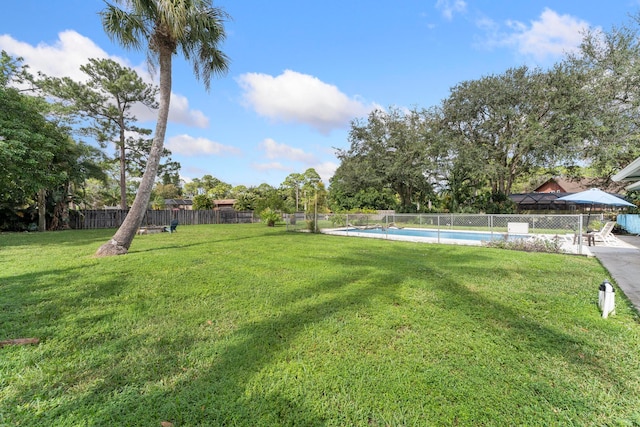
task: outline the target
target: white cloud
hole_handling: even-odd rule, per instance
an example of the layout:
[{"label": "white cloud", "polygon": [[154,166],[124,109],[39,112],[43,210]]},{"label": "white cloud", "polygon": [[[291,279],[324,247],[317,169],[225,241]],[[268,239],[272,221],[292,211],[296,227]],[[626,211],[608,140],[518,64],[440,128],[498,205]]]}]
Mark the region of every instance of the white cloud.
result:
[{"label": "white cloud", "polygon": [[499,24],[490,18],[485,16],[481,16],[476,19],[475,23],[478,28],[489,34],[496,34],[499,30]]},{"label": "white cloud", "polygon": [[235,155],[240,154],[240,150],[234,147],[221,144],[202,137],[195,138],[188,135],[184,134],[171,137],[166,141],[166,147],[174,153],[189,156],[218,155]]},{"label": "white cloud", "polygon": [[[300,170],[294,167],[288,166],[276,161],[277,162],[261,163],[254,163],[252,166],[255,170],[263,172],[278,171],[284,171],[288,173],[300,172]],[[317,172],[326,186],[329,186],[329,180],[334,174],[339,164],[332,162],[325,162],[310,166]]]},{"label": "white cloud", "polygon": [[290,161],[301,162],[306,164],[305,169],[311,167],[319,174],[324,183],[328,185],[329,180],[333,175],[338,166],[335,162],[326,161],[318,164],[316,155],[307,153],[300,149],[276,142],[272,139],[268,138],[260,143],[260,149],[266,151],[266,158],[275,161],[267,163],[254,164],[254,169],[262,171],[268,171],[273,170],[293,172],[299,172],[301,168],[283,164],[277,159],[282,159]]},{"label": "white cloud", "polygon": [[72,30],[59,32],[57,41],[51,45],[40,43],[36,46],[16,40],[9,35],[0,35],[0,49],[5,50],[9,55],[22,57],[33,73],[40,71],[50,76],[57,77],[69,77],[75,80],[81,80],[86,77],[80,70],[80,66],[86,64],[89,58],[110,58],[119,63],[126,65],[126,61],[121,58],[109,55],[90,39]]},{"label": "white cloud", "polygon": [[315,162],[316,158],[313,154],[305,153],[302,149],[296,148],[283,144],[277,142],[270,138],[268,138],[260,143],[260,149],[264,150],[268,159],[276,159],[283,158],[289,160],[303,162],[309,164]]},{"label": "white cloud", "polygon": [[511,40],[521,54],[532,56],[538,60],[543,60],[549,56],[556,57],[576,50],[581,42],[585,32],[590,27],[587,22],[569,15],[559,15],[555,11],[545,8],[541,15],[539,20],[532,22],[530,28],[519,22],[509,22],[508,24],[514,31]]},{"label": "white cloud", "polygon": [[265,163],[255,164],[252,166],[257,170],[261,171],[280,170],[286,171],[290,169],[290,168],[283,165],[279,162],[273,162],[269,163]]},{"label": "white cloud", "polygon": [[249,73],[241,75],[237,80],[244,92],[244,101],[261,116],[280,121],[304,123],[316,129],[325,134],[336,128],[346,127],[354,117],[365,115],[375,107],[365,105],[359,100],[351,98],[341,92],[336,86],[325,83],[315,77],[289,70],[276,77],[259,73]]},{"label": "white cloud", "polygon": [[[35,46],[17,40],[6,34],[0,36],[0,50],[5,50],[9,55],[22,57],[32,73],[41,72],[52,77],[69,77],[77,81],[86,80],[86,75],[80,70],[80,66],[87,64],[89,58],[109,58],[122,65],[133,68],[146,83],[155,83],[149,73],[144,66],[132,66],[126,59],[108,54],[90,39],[72,30],[67,30],[59,33],[58,38],[53,44],[40,43]],[[189,103],[186,97],[178,94],[172,93],[169,117],[169,121],[195,127],[206,128],[209,124],[208,118],[200,111],[189,109]],[[136,105],[131,112],[141,121],[155,121],[158,113],[142,105]]]},{"label": "white cloud", "polygon": [[339,164],[332,162],[323,162],[323,163],[316,165],[314,168],[320,176],[325,184],[325,185],[329,186],[329,179],[334,175],[337,168]]},{"label": "white cloud", "polygon": [[183,124],[189,126],[201,128],[207,128],[209,125],[209,120],[200,110],[190,110],[188,99],[184,96],[172,92],[171,99],[169,117],[169,121]]},{"label": "white cloud", "polygon": [[590,25],[585,21],[570,15],[561,15],[546,7],[541,14],[538,20],[532,21],[530,25],[517,21],[506,21],[507,31],[500,31],[497,24],[489,20],[479,21],[477,25],[488,33],[488,39],[485,43],[488,47],[499,46],[513,47],[521,55],[532,58],[539,62],[560,57],[565,54],[576,51]]},{"label": "white cloud", "polygon": [[[185,96],[171,92],[171,98],[168,122],[182,124],[190,127],[205,128],[209,127],[209,120],[207,116],[199,110],[194,110],[190,109],[188,100]],[[155,122],[157,118],[157,110],[153,110],[141,103],[133,104],[131,111],[136,118],[141,122]],[[142,79],[150,83],[146,79]]]},{"label": "white cloud", "polygon": [[442,15],[448,20],[452,20],[454,13],[462,13],[466,12],[467,3],[463,0],[437,0],[436,4],[436,8],[441,11]]}]

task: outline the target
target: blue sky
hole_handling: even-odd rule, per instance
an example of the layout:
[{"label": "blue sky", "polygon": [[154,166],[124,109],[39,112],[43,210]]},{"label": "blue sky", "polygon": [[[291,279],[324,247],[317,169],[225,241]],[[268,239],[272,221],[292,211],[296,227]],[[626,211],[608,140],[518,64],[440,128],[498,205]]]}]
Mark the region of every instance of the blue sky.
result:
[{"label": "blue sky", "polygon": [[[226,24],[227,38],[221,48],[231,58],[229,74],[213,80],[209,93],[194,77],[190,66],[177,56],[174,63],[172,106],[165,144],[182,166],[181,174],[186,180],[209,174],[231,184],[252,186],[264,183],[279,187],[287,175],[314,167],[326,184],[338,165],[335,148],[347,148],[350,121],[365,117],[373,108],[437,106],[455,84],[502,72],[511,67],[523,65],[546,67],[561,59],[564,53],[574,51],[586,29],[609,29],[627,23],[640,9],[640,0],[475,0],[330,0],[318,1],[296,0],[217,0],[214,4],[225,9],[233,19]],[[123,50],[104,35],[98,14],[104,7],[103,0],[4,0],[0,23],[0,48],[15,56],[21,56],[33,71],[42,71],[49,75],[82,78],[79,67],[92,57],[108,57],[137,70],[147,80],[154,78],[147,71],[144,53]],[[142,108],[135,111],[143,126],[154,129],[154,115]]]}]

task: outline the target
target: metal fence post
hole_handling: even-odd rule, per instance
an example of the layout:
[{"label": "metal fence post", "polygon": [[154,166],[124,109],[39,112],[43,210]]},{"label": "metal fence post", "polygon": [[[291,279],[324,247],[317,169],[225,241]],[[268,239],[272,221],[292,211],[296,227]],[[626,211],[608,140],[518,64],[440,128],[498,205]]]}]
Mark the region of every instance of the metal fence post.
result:
[{"label": "metal fence post", "polygon": [[579,215],[578,218],[578,254],[582,256],[583,248],[582,232],[583,226],[583,219],[582,215]]}]

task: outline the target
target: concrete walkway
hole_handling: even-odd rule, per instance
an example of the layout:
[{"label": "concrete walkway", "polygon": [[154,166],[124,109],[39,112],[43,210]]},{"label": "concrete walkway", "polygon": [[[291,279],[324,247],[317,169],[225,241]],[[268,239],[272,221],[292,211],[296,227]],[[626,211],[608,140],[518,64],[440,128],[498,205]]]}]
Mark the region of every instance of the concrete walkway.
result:
[{"label": "concrete walkway", "polygon": [[636,236],[616,236],[621,241],[620,245],[614,246],[606,246],[599,242],[597,246],[588,247],[589,251],[595,256],[608,271],[619,287],[625,294],[640,313],[640,237]]}]

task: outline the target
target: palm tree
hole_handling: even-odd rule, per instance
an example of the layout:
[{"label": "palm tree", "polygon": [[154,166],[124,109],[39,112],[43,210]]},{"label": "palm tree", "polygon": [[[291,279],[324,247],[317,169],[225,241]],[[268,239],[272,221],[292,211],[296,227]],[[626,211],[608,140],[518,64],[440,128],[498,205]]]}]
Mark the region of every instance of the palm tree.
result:
[{"label": "palm tree", "polygon": [[101,12],[102,23],[106,33],[125,48],[145,49],[151,68],[159,67],[159,105],[158,116],[153,143],[139,188],[132,206],[125,220],[110,241],[101,246],[96,253],[97,256],[119,255],[127,253],[136,232],[140,226],[147,209],[162,153],[169,111],[172,71],[172,56],[179,51],[193,64],[195,77],[202,80],[207,90],[209,89],[211,76],[215,74],[224,74],[228,69],[228,58],[218,48],[219,43],[226,38],[223,23],[228,16],[222,9],[212,7],[211,0],[114,0],[124,8],[108,3],[106,9]]}]

